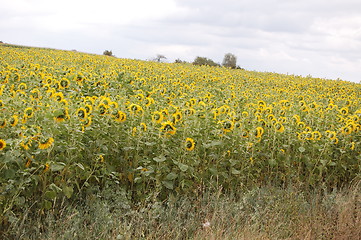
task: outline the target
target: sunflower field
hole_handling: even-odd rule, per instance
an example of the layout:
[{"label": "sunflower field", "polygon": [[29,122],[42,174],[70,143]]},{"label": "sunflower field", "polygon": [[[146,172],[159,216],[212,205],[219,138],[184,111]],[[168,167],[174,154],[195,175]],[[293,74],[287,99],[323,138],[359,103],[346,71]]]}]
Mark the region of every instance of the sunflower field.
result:
[{"label": "sunflower field", "polygon": [[164,198],[171,194],[185,194],[195,192],[202,186],[222,186],[224,190],[235,191],[265,184],[338,187],[360,178],[361,158],[361,84],[337,80],[328,80],[306,77],[183,64],[141,61],[67,51],[8,46],[2,45],[0,51],[0,221],[15,219],[26,209],[32,208],[45,211],[54,207],[60,199],[75,199],[92,186],[101,186],[110,181],[127,190],[130,197],[135,200],[141,200],[156,192],[159,198]]}]

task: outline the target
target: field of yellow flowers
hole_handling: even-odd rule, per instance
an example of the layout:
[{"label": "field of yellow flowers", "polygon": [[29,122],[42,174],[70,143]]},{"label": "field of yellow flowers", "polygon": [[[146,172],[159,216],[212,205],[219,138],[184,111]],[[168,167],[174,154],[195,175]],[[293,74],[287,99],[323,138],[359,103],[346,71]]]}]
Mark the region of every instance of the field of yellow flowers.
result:
[{"label": "field of yellow flowers", "polygon": [[361,89],[360,84],[343,81],[328,80],[286,75],[182,64],[159,63],[102,56],[69,51],[20,47],[0,46],[0,216],[14,217],[24,209],[31,207],[44,210],[52,208],[60,198],[74,198],[91,186],[103,184],[107,181],[112,181],[128,190],[133,199],[143,199],[148,193],[157,192],[161,198],[171,194],[191,193],[201,186],[222,185],[225,190],[234,190],[270,183],[281,185],[294,184],[312,186],[324,185],[328,187],[342,186],[360,177],[361,159]]}]

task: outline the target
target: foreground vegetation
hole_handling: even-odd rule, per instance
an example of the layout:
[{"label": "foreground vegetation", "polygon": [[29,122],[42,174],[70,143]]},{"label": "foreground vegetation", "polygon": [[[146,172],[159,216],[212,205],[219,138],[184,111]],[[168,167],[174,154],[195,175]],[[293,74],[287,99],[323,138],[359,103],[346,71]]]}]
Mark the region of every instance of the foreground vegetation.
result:
[{"label": "foreground vegetation", "polygon": [[164,202],[149,200],[135,206],[129,202],[124,191],[113,187],[107,187],[103,191],[89,194],[79,202],[67,204],[60,208],[47,211],[41,218],[33,216],[26,216],[5,235],[5,239],[161,239],[288,239],[361,239],[361,206],[360,185],[354,185],[342,192],[313,191],[307,192],[292,188],[281,189],[270,186],[254,189],[236,195],[222,194],[221,189],[213,192],[205,189],[191,197],[182,196],[170,199]]},{"label": "foreground vegetation", "polygon": [[[342,188],[348,189],[353,182],[355,186],[348,196],[347,202],[354,201],[355,216],[352,224],[359,224],[359,189],[356,184],[360,179],[361,142],[360,137],[361,91],[359,84],[343,81],[337,81],[205,66],[192,66],[188,64],[167,64],[85,54],[76,52],[6,46],[0,46],[0,160],[0,220],[3,234],[11,236],[11,229],[16,230],[16,234],[52,234],[57,214],[66,224],[96,224],[87,234],[113,234],[109,228],[103,229],[95,216],[91,215],[93,210],[106,219],[115,217],[127,209],[125,216],[145,218],[160,210],[159,218],[148,219],[140,232],[134,233],[132,225],[141,223],[121,217],[113,233],[125,232],[124,237],[140,234],[145,238],[158,237],[167,218],[176,217],[183,212],[194,212],[194,216],[182,216],[195,223],[179,222],[186,227],[171,232],[170,238],[188,236],[185,229],[189,229],[191,236],[197,237],[196,225],[205,220],[202,211],[190,206],[204,206],[210,214],[219,214],[214,209],[225,203],[231,209],[223,214],[237,214],[237,206],[244,206],[233,198],[247,198],[260,191],[258,201],[275,197],[275,202],[284,208],[269,211],[273,214],[295,208],[294,215],[284,221],[291,221],[287,233],[276,236],[280,238],[293,237],[295,215],[311,217],[313,196],[324,200],[314,202],[320,204]],[[265,219],[251,211],[263,211],[261,205],[243,213],[250,217],[254,216],[256,223],[247,221],[244,215],[234,216],[236,226],[221,226],[213,234],[225,234],[218,231],[234,227],[234,234],[260,234],[273,238],[264,228],[268,223],[257,222]],[[281,197],[279,190],[303,198],[295,206]],[[212,200],[220,187],[222,190],[216,203],[204,204]],[[119,192],[123,198],[121,205],[111,192]],[[35,222],[48,228],[28,228]],[[246,227],[246,232],[235,231],[239,224]],[[345,206],[336,201],[330,204],[334,207]],[[314,211],[326,214],[323,207]],[[281,224],[281,217],[273,224]],[[104,227],[112,226],[109,220]],[[220,236],[232,238],[232,234]],[[64,227],[73,235],[73,230]]]}]

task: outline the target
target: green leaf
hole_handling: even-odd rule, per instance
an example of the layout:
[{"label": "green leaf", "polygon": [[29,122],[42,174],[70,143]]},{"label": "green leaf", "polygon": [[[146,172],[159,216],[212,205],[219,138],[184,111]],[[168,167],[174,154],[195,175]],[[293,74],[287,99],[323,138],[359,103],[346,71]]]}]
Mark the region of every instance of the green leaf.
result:
[{"label": "green leaf", "polygon": [[3,177],[6,179],[13,179],[15,176],[15,170],[11,169],[5,169],[3,172]]},{"label": "green leaf", "polygon": [[162,181],[162,184],[168,189],[173,190],[174,186],[174,185],[173,181]]},{"label": "green leaf", "polygon": [[204,145],[205,148],[209,148],[215,146],[222,145],[223,143],[223,141],[212,141],[212,142],[205,144]]},{"label": "green leaf", "polygon": [[66,187],[62,187],[64,188],[62,189],[65,196],[69,199],[70,199],[74,191],[72,187],[70,186],[64,186]]},{"label": "green leaf", "polygon": [[52,163],[50,166],[50,170],[53,172],[61,171],[65,166],[66,164],[62,162],[58,162],[56,163]]},{"label": "green leaf", "polygon": [[168,174],[165,179],[168,180],[173,180],[177,178],[178,176],[179,175],[173,172],[172,172]]},{"label": "green leaf", "polygon": [[232,168],[231,171],[232,174],[235,175],[239,175],[241,172],[238,170],[234,168]]},{"label": "green leaf", "polygon": [[160,155],[160,156],[153,158],[154,161],[159,162],[164,162],[166,159],[164,155]]},{"label": "green leaf", "polygon": [[43,204],[44,204],[44,208],[47,210],[51,209],[52,205],[52,202],[51,202],[47,200],[45,200]]},{"label": "green leaf", "polygon": [[46,191],[44,195],[45,198],[51,200],[55,199],[57,195],[58,194],[54,191]]},{"label": "green leaf", "polygon": [[74,164],[84,171],[85,170],[84,166],[80,163],[78,163]]},{"label": "green leaf", "polygon": [[188,170],[189,166],[182,163],[178,163],[178,166],[182,172],[186,172]]},{"label": "green leaf", "polygon": [[303,147],[299,147],[298,149],[301,153],[305,152],[306,149]]},{"label": "green leaf", "polygon": [[60,192],[63,190],[61,188],[56,185],[56,184],[53,183],[49,185],[49,189],[50,189],[56,192]]}]

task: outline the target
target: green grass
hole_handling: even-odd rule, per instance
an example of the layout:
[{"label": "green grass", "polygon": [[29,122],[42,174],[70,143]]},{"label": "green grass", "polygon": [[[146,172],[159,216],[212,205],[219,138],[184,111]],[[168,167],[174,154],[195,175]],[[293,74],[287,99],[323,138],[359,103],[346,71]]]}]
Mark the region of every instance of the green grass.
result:
[{"label": "green grass", "polygon": [[23,218],[8,225],[8,230],[2,233],[2,239],[361,239],[361,197],[360,184],[356,185],[350,188],[338,191],[329,192],[323,189],[308,191],[302,191],[296,188],[282,188],[269,186],[242,192],[237,194],[223,193],[221,189],[217,191],[202,189],[190,196],[174,196],[163,202],[157,201],[155,196],[137,204],[132,204],[126,193],[116,186],[110,186],[100,191],[95,189],[88,191],[81,202],[63,202],[59,201],[56,208],[30,216],[25,214]]}]

